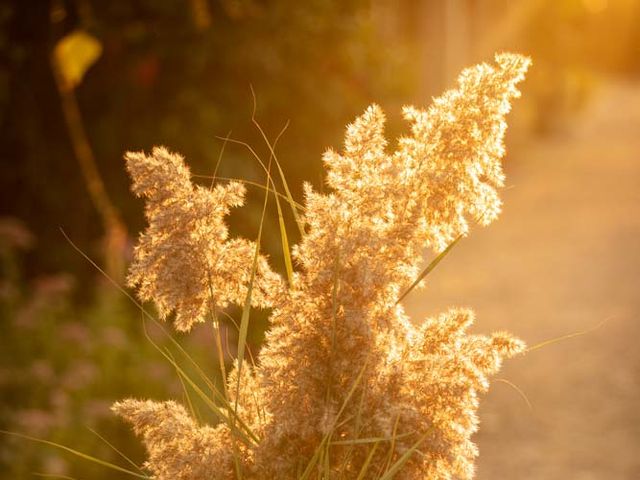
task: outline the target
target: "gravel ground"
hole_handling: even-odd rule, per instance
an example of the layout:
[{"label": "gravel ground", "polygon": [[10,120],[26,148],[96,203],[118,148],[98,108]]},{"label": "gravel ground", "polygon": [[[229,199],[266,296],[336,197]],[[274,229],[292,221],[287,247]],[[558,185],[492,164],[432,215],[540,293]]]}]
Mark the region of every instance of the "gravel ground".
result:
[{"label": "gravel ground", "polygon": [[500,219],[488,228],[477,227],[469,238],[462,241],[431,275],[427,289],[412,293],[407,308],[417,321],[450,305],[471,306],[477,313],[476,331],[509,330],[533,345],[548,339],[590,329],[606,320],[603,326],[584,335],[552,344],[509,362],[499,376],[518,386],[530,401],[531,409],[515,389],[504,382],[494,383],[482,402],[480,417],[478,479],[570,479],[583,480],[640,479],[640,84],[609,82],[601,86],[588,106],[562,131],[514,149],[507,160],[508,188],[503,192],[504,210]]}]

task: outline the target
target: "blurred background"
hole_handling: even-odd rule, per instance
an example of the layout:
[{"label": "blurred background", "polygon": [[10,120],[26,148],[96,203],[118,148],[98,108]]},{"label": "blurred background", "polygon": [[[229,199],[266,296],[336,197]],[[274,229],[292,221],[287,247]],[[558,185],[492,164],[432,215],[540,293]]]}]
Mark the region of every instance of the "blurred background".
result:
[{"label": "blurred background", "polygon": [[[300,199],[303,180],[323,188],[322,151],[341,145],[345,125],[373,101],[382,105],[389,115],[389,137],[402,133],[401,105],[425,105],[450,86],[463,66],[492,59],[494,51],[511,50],[530,55],[535,62],[509,120],[503,217],[486,229],[476,228],[430,276],[426,288],[410,295],[407,308],[417,321],[452,305],[472,306],[478,313],[477,331],[508,329],[533,345],[572,333],[587,333],[546,346],[509,363],[482,403],[478,479],[640,479],[640,348],[640,294],[640,0],[355,0],[329,1],[257,0],[6,0],[0,3],[0,428],[51,440],[118,464],[127,464],[101,436],[139,463],[144,452],[125,426],[108,412],[110,403],[125,396],[190,400],[173,367],[144,335],[139,311],[64,238],[64,233],[116,281],[121,282],[138,232],[144,227],[141,203],[130,194],[122,153],[162,144],[185,155],[195,175],[262,181],[261,167],[243,146],[220,140],[227,136],[250,144],[265,159],[269,151],[252,122],[252,86],[256,96],[256,116],[271,141],[287,126],[276,147],[294,197]],[[0,434],[0,478],[34,478],[43,472],[65,478],[126,478],[120,474],[40,444]],[[210,325],[176,338],[212,376],[218,369]],[[232,232],[254,238],[259,224],[260,190],[250,190],[248,205],[231,215]],[[277,269],[283,270],[276,213],[269,212],[264,245]],[[257,351],[267,321],[252,316],[250,343]],[[175,344],[153,324],[147,333],[161,349]]]}]

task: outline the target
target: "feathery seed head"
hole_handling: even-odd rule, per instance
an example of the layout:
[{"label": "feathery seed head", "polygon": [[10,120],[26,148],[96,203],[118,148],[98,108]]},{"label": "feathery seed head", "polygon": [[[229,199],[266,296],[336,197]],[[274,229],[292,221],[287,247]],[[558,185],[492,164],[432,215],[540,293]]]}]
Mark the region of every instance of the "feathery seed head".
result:
[{"label": "feathery seed head", "polygon": [[[145,212],[149,225],[135,249],[135,258],[130,270],[128,279],[130,286],[137,286],[140,299],[153,300],[164,319],[175,309],[177,330],[188,331],[195,322],[202,322],[213,308],[223,308],[230,303],[241,305],[246,295],[255,244],[243,239],[230,239],[224,219],[232,207],[242,206],[246,189],[240,182],[232,182],[209,189],[191,184],[189,171],[180,155],[170,153],[164,148],[155,148],[149,157],[143,153],[130,153],[126,155],[127,167],[133,180],[133,192],[146,198]],[[281,287],[281,279],[272,271],[262,256],[259,261],[257,287],[254,291],[253,299],[256,306],[269,307],[275,294]]]},{"label": "feathery seed head", "polygon": [[[319,473],[312,478],[358,478],[365,464],[369,465],[364,478],[376,478],[418,443],[420,453],[414,453],[401,469],[402,479],[472,479],[477,450],[470,437],[477,429],[478,394],[489,387],[489,376],[497,372],[503,359],[524,351],[524,343],[502,332],[490,337],[466,333],[475,316],[469,309],[452,309],[415,327],[396,303],[400,292],[416,277],[425,245],[439,252],[461,235],[466,235],[473,220],[485,225],[495,219],[501,209],[497,189],[505,183],[500,161],[504,153],[505,115],[530,62],[520,55],[499,54],[494,65],[482,64],[462,71],[456,89],[447,92],[425,110],[405,106],[403,113],[410,126],[410,135],[399,140],[396,151],[388,151],[382,110],[375,104],[347,127],[343,152],[328,150],[324,156],[330,193],[322,194],[305,184],[305,231],[293,254],[301,267],[295,275],[295,287],[287,291],[264,257],[259,257],[253,300],[257,306],[272,307],[271,327],[255,368],[231,369],[227,387],[239,418],[259,438],[255,444],[242,444],[227,420],[214,427],[197,425],[177,403],[128,400],[115,404],[114,410],[133,424],[150,451],[147,466],[157,480],[233,479],[239,467],[245,479],[297,479],[322,448],[326,477]],[[182,158],[159,147],[150,154],[127,154],[127,164],[136,194],[146,198],[147,230],[141,235],[129,278],[143,300],[154,300],[163,318],[175,310],[177,329],[186,330],[206,317],[207,309],[244,301],[255,245],[245,239],[230,239],[223,217],[243,202],[244,190],[238,182],[207,189],[192,184]],[[384,439],[374,445],[360,439]]]}]

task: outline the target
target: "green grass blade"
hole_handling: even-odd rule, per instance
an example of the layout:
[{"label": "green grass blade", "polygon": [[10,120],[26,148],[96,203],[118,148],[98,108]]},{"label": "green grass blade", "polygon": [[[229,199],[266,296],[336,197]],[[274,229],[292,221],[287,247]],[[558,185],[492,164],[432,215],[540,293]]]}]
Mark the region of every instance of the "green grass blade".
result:
[{"label": "green grass blade", "polygon": [[[298,209],[302,209],[299,203],[295,202],[288,188],[288,185],[285,183],[286,198],[292,209],[293,215],[301,235],[304,235],[304,225],[298,214]],[[270,171],[264,164],[253,148],[245,142],[232,139],[228,139],[226,141],[244,146],[251,154],[255,158],[256,158],[269,177],[270,181],[271,181],[275,192],[275,185],[272,180]],[[284,173],[276,162],[281,173],[282,177],[284,181]],[[270,190],[268,186],[260,186],[265,189]],[[224,137],[216,137],[220,139]],[[276,194],[278,194],[276,190]]]},{"label": "green grass blade", "polygon": [[[264,189],[266,193],[273,192],[275,196],[279,218],[279,223],[283,252],[289,285],[292,285],[293,277],[293,264],[291,259],[289,243],[279,197],[286,198],[290,204],[297,222],[300,221],[296,210],[303,207],[294,201],[290,193],[285,197],[277,191],[271,172],[271,163],[273,159],[277,162],[273,146],[267,142],[271,151],[271,156],[269,162],[269,166],[267,167],[253,148],[245,142],[227,138],[224,140],[244,146],[259,163],[267,174],[267,180],[266,185],[262,185],[252,182],[240,180],[246,183],[257,186]],[[281,131],[276,140],[278,140],[286,128],[285,124],[285,128]],[[273,188],[268,188],[270,183]]]},{"label": "green grass blade", "polygon": [[[261,218],[257,236],[254,255],[249,282],[247,287],[247,291],[242,313],[238,337],[238,367],[235,404],[234,405],[234,412],[237,416],[238,401],[240,392],[240,386],[241,376],[247,337],[253,287],[257,271],[260,252],[260,246],[264,222],[269,196],[268,192],[265,192]],[[267,170],[267,183],[267,188],[270,180],[270,172],[271,162]]]},{"label": "green grass blade", "polygon": [[215,182],[217,178],[217,174],[222,158],[224,154],[225,148],[230,137],[232,132],[230,131],[229,131],[223,141],[223,143],[217,159],[216,165],[213,174],[211,178],[210,190],[212,190],[214,186]]},{"label": "green grass blade", "polygon": [[[232,411],[228,415],[214,403],[195,382],[193,382],[183,370],[178,367],[179,374],[184,378],[191,387],[215,414],[229,425],[233,434],[238,436],[245,444],[249,446],[253,444],[257,444],[259,440],[246,424],[238,417],[237,412]],[[237,427],[238,424],[242,429],[242,430]],[[218,400],[223,400],[222,398],[218,398]]]},{"label": "green grass blade", "polygon": [[[238,363],[235,401],[233,406],[234,416],[234,424],[237,417],[238,404],[240,393],[240,386],[243,362],[247,336],[251,306],[252,293],[257,271],[260,254],[260,246],[264,222],[269,196],[268,187],[271,176],[270,173],[271,161],[267,170],[266,190],[265,194],[254,254],[251,270],[249,282],[247,286],[247,291],[242,312],[238,337],[237,359]],[[237,457],[235,443],[234,445],[234,455],[236,474],[239,480],[242,480],[242,473]]]},{"label": "green grass blade", "polygon": [[[172,359],[168,357],[161,347],[154,342],[147,331],[144,321],[145,318],[150,319],[185,356],[198,370],[212,390],[214,397],[220,400],[230,414],[233,415],[233,410],[224,397],[215,387],[211,381],[206,376],[197,363],[184,349],[164,328],[153,316],[146,311],[142,305],[133,297],[117,282],[110,276],[69,238],[65,232],[61,229],[62,234],[74,249],[135,305],[138,307],[143,317],[143,328],[146,338],[159,353],[164,356],[194,389],[207,405],[215,407],[214,412],[221,411],[211,400],[186,374]],[[234,415],[234,417],[239,423],[242,428],[246,430],[248,437],[257,443],[259,439],[243,421]],[[220,413],[220,418],[226,421],[229,419],[222,413]]]},{"label": "green grass blade", "polygon": [[283,254],[287,276],[288,281],[290,288],[293,287],[293,283],[294,279],[293,274],[293,266],[287,233],[280,202],[277,196],[275,196],[276,203],[277,209],[280,232]]},{"label": "green grass blade", "polygon": [[[249,185],[272,193],[281,199],[285,200],[289,203],[288,197],[285,195],[271,188],[256,182],[240,178],[230,177],[217,176],[216,179],[226,181],[230,181],[237,182]],[[194,174],[191,176],[195,178],[210,179],[215,178],[210,175],[199,175]],[[299,203],[294,201],[293,206],[301,212],[304,212],[304,206]],[[245,145],[244,143],[229,139],[228,141],[234,143],[239,143]]]},{"label": "green grass blade", "polygon": [[[221,409],[189,376],[164,350],[152,340],[145,328],[145,334],[151,343],[171,364],[179,375],[193,390],[213,412],[215,415],[226,423],[234,434],[238,435],[245,444],[257,443],[258,439],[244,422],[236,416],[233,410],[221,393],[214,389],[215,398],[222,403],[228,413]],[[244,429],[244,431],[237,428],[236,423]]]},{"label": "green grass blade", "polygon": [[[142,304],[135,299],[129,292],[109,275],[92,259],[81,249],[73,242],[63,229],[60,230],[62,234],[70,245],[113,285],[113,286],[128,298],[140,311],[142,315],[144,332],[147,339],[174,367],[178,372],[189,384],[194,390],[214,412],[220,418],[228,424],[232,432],[239,436],[245,444],[250,445],[252,440],[256,445],[260,440],[243,421],[239,419],[236,413],[231,407],[223,396],[217,390],[211,381],[206,376],[197,363],[184,349],[164,328],[153,316],[146,311]],[[227,410],[233,418],[233,422],[230,422],[228,417],[211,400],[186,374],[171,358],[167,356],[160,346],[155,343],[148,334],[144,320],[146,317],[154,322],[157,326],[196,368],[210,387],[215,396],[219,398],[225,406]],[[236,422],[246,431],[246,435],[243,431],[236,428]],[[62,449],[67,447],[60,446]]]},{"label": "green grass blade", "polygon": [[356,390],[362,380],[365,371],[369,360],[365,360],[365,362],[357,376],[352,387],[350,389],[337,415],[334,421],[335,426],[343,413]]},{"label": "green grass blade", "polygon": [[[128,291],[108,274],[90,257],[74,243],[62,228],[60,228],[61,233],[74,250],[77,252],[86,260],[108,281],[134,305],[139,309],[143,317],[143,329],[146,329],[144,322],[145,318],[150,320],[190,362],[197,370],[203,379],[212,390],[215,390],[213,383],[205,374],[197,363],[182,346],[173,337],[156,318],[147,311],[142,304],[135,299]],[[147,333],[148,340],[150,338]]]},{"label": "green grass blade", "polygon": [[122,452],[104,437],[96,431],[88,427],[87,427],[89,431],[95,435],[101,440],[122,458],[126,461],[142,474],[144,474],[144,472],[140,466],[139,466],[132,460]]},{"label": "green grass blade", "polygon": [[298,213],[297,209],[295,207],[296,202],[294,200],[289,188],[283,171],[279,163],[276,158],[276,165],[278,169],[285,191],[288,201],[291,206],[291,210],[295,221],[298,227],[301,236],[304,236],[304,224]]},{"label": "green grass blade", "polygon": [[316,449],[312,457],[304,471],[302,475],[300,476],[299,480],[308,480],[316,464],[319,461],[324,449],[325,444],[330,434],[326,434],[323,438],[320,444]]},{"label": "green grass blade", "polygon": [[459,235],[437,256],[432,260],[411,285],[399,298],[396,302],[396,305],[402,301],[444,258],[452,249],[463,237],[463,235]]},{"label": "green grass blade", "polygon": [[[256,245],[250,278],[247,288],[247,292],[244,304],[239,328],[238,351],[238,369],[237,392],[239,394],[240,386],[241,372],[246,345],[246,341],[248,333],[248,328],[251,305],[252,292],[256,274],[259,257],[259,248],[262,230],[263,222],[265,214],[267,202],[267,195],[265,199],[258,236],[256,240]],[[236,395],[235,405],[234,410],[237,411],[238,395]]]},{"label": "green grass blade", "polygon": [[321,474],[321,479],[330,480],[330,475],[331,469],[330,465],[330,461],[329,442],[325,443],[325,447],[322,452],[320,464],[322,465]]},{"label": "green grass blade", "polygon": [[227,378],[222,344],[220,332],[220,323],[216,311],[216,307],[211,278],[211,267],[208,265],[208,273],[209,307],[214,332],[214,340],[216,344],[215,348],[217,354],[221,377],[223,393],[226,400],[229,398],[227,386]]},{"label": "green grass blade", "polygon": [[[340,254],[339,250],[336,254],[334,261],[334,266],[332,276],[332,322],[331,345],[331,355],[334,355],[335,347],[336,343],[337,325],[338,296],[339,284],[339,276]],[[327,387],[325,402],[328,403],[331,395],[331,385],[333,378],[330,378]],[[333,377],[333,371],[330,375]]]},{"label": "green grass blade", "polygon": [[[278,161],[275,152],[275,147],[280,138],[289,126],[287,122],[274,141],[273,145],[269,142],[264,132],[255,119],[255,94],[254,96],[254,109],[252,117],[252,121],[258,128],[270,151],[269,167],[266,169],[268,178],[267,184],[261,187],[270,192],[269,183],[271,183],[275,197],[277,207],[283,254],[284,258],[288,281],[291,287],[293,284],[293,265],[291,259],[289,243],[279,196],[283,196],[277,190],[270,172],[272,160]],[[249,149],[263,167],[264,169],[264,164],[259,158],[253,149],[249,147]],[[297,205],[291,204],[295,215],[297,215]],[[289,193],[287,199],[290,203],[293,199]],[[226,136],[225,143],[229,140],[229,135]]]},{"label": "green grass blade", "polygon": [[256,127],[269,149],[275,161],[286,195],[291,206],[292,213],[295,221],[299,229],[301,236],[304,236],[304,225],[298,214],[297,210],[294,206],[295,202],[288,186],[285,175],[278,160],[273,147],[270,143],[265,133],[256,118],[256,108],[257,104],[255,92],[252,86],[250,85],[253,102],[252,122]]},{"label": "green grass blade", "polygon": [[411,457],[415,453],[417,452],[420,445],[427,437],[428,433],[425,433],[417,442],[413,444],[411,448],[404,453],[384,474],[379,480],[391,480],[398,473]]},{"label": "green grass blade", "polygon": [[308,480],[314,469],[331,438],[334,430],[342,414],[346,408],[351,398],[355,392],[362,379],[367,366],[367,360],[365,362],[357,377],[344,400],[342,405],[335,418],[331,427],[322,439],[320,444],[316,449],[312,457],[299,480]]},{"label": "green grass blade", "polygon": [[364,463],[363,464],[356,480],[363,480],[369,468],[369,466],[378,447],[379,443],[375,443],[373,447],[370,451]]},{"label": "green grass blade", "polygon": [[344,440],[332,441],[330,445],[357,445],[374,443],[378,443],[391,442],[395,439],[395,440],[410,436],[416,432],[411,432],[397,435],[394,437],[371,437],[358,439]]},{"label": "green grass blade", "polygon": [[[274,195],[277,207],[278,217],[283,254],[288,281],[290,288],[293,287],[293,283],[294,279],[293,274],[293,266],[287,232],[283,214],[280,202],[278,195]],[[272,147],[271,145],[262,131],[262,135],[270,149],[271,153],[270,162],[270,166],[273,159],[277,162],[277,158],[275,156],[275,146],[288,126],[288,122],[276,138]],[[270,175],[269,178],[275,193],[277,191],[272,177]]]},{"label": "green grass blade", "polygon": [[[202,420],[198,414],[195,409],[192,400],[191,402],[191,397],[182,377],[177,370],[176,370],[182,389],[185,399],[188,405],[191,416],[196,419],[200,422]],[[175,363],[175,358],[168,348],[165,348],[165,351],[172,359]]]},{"label": "green grass blade", "polygon": [[101,459],[92,456],[58,443],[15,432],[0,430],[0,433],[20,438],[54,447],[81,458],[111,469],[123,473],[139,478],[148,480],[152,480],[152,478],[146,475],[140,474]]},{"label": "green grass blade", "polygon": [[391,463],[395,449],[395,444],[397,436],[397,429],[400,417],[398,414],[394,423],[391,440],[391,447],[390,445],[387,461],[385,468],[385,470],[387,470],[391,464]]},{"label": "green grass blade", "polygon": [[65,475],[59,474],[44,473],[36,472],[32,472],[32,476],[33,475],[37,477],[48,478],[52,478],[66,480],[78,480],[77,478]]},{"label": "green grass blade", "polygon": [[[356,414],[354,430],[355,437],[356,438],[352,440],[358,440],[362,427],[362,415],[366,393],[366,388],[363,388],[362,391]],[[352,456],[355,444],[351,443],[344,456],[340,472],[340,478],[344,478],[344,472]]]}]

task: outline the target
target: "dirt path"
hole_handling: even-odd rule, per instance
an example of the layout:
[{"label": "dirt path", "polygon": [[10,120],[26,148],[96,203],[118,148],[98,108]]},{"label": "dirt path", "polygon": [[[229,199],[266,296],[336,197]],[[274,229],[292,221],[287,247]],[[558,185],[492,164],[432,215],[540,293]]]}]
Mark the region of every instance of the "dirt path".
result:
[{"label": "dirt path", "polygon": [[432,275],[428,289],[413,294],[407,307],[416,320],[453,305],[469,305],[478,313],[476,329],[484,333],[504,328],[522,337],[529,345],[593,327],[606,318],[609,322],[593,333],[546,347],[510,362],[500,375],[522,388],[532,405],[532,411],[513,388],[504,383],[495,383],[482,404],[478,479],[542,479],[547,480],[640,479],[640,84],[610,84],[600,89],[580,119],[561,134],[538,141],[511,154],[507,170],[509,188],[503,194],[505,205],[501,218],[488,228],[478,228],[454,250]]}]

